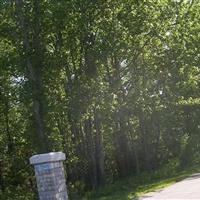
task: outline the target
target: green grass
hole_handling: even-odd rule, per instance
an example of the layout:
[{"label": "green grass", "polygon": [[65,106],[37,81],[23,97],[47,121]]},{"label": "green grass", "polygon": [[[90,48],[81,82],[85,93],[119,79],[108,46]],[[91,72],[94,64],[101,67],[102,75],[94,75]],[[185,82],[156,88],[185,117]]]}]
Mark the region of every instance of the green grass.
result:
[{"label": "green grass", "polygon": [[80,200],[130,200],[145,193],[154,191],[168,186],[182,180],[183,179],[191,175],[196,172],[200,171],[200,167],[192,167],[192,168],[172,171],[168,170],[168,171],[163,177],[162,175],[163,171],[151,173],[149,174],[145,173],[139,176],[135,176],[131,177],[121,180],[118,181],[113,184],[102,187],[95,191],[89,192]]}]

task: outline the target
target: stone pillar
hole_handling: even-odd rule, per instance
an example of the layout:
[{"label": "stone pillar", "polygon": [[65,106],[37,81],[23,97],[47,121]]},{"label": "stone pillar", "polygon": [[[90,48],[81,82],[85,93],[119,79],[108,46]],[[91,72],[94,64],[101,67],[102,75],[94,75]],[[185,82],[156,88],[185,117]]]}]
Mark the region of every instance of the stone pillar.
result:
[{"label": "stone pillar", "polygon": [[34,165],[35,172],[37,184],[38,191],[40,200],[68,200],[68,198],[66,186],[65,175],[64,171],[63,162],[66,158],[65,159],[65,154],[61,152],[54,152],[50,153],[42,154],[32,156],[30,159],[30,164]]}]

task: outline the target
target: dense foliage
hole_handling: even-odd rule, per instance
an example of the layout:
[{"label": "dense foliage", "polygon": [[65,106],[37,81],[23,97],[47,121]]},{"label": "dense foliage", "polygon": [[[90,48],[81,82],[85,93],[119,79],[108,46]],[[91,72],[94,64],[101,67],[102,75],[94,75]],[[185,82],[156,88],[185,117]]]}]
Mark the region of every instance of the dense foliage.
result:
[{"label": "dense foliage", "polygon": [[70,194],[81,193],[85,191],[113,181],[118,178],[147,171],[155,170],[172,161],[185,165],[195,163],[200,155],[200,88],[200,2],[193,0],[72,0],[65,1],[35,0],[0,0],[0,7],[0,180],[0,195],[5,198],[16,199],[22,195],[26,195],[25,199],[32,198],[35,191],[33,171],[29,164],[28,159],[32,154],[54,151],[62,151],[66,153],[67,159],[65,166]]}]

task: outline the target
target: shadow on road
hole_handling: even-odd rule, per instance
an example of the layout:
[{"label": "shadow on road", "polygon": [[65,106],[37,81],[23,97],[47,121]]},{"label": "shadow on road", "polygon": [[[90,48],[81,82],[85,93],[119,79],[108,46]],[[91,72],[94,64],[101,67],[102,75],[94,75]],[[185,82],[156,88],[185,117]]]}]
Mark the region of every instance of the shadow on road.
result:
[{"label": "shadow on road", "polygon": [[197,174],[194,174],[191,176],[185,179],[185,181],[190,180],[196,179],[200,178],[200,173],[195,173]]},{"label": "shadow on road", "polygon": [[152,197],[153,196],[148,195],[148,196],[137,197],[131,200],[141,200],[141,198],[144,199]]}]

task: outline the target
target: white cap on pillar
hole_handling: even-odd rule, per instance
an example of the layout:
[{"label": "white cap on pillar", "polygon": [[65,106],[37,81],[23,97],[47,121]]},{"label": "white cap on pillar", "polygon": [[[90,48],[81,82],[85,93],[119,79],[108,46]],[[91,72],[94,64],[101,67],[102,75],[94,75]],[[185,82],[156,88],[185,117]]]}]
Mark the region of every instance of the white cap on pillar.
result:
[{"label": "white cap on pillar", "polygon": [[32,156],[29,160],[30,162],[30,164],[34,165],[42,163],[54,162],[61,161],[65,160],[66,158],[65,154],[61,152],[49,152],[51,153],[40,154]]}]

